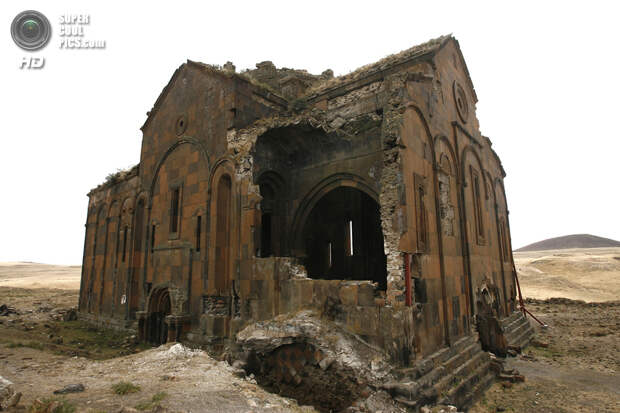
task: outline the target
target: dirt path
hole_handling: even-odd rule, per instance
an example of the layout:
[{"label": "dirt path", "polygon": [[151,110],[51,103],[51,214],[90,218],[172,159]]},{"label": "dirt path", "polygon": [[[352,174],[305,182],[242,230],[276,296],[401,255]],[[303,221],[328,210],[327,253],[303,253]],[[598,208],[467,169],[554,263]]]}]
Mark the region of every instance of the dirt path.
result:
[{"label": "dirt path", "polygon": [[530,380],[537,381],[549,381],[564,385],[573,388],[578,388],[584,391],[608,393],[609,394],[616,394],[620,399],[620,375],[614,374],[607,374],[589,370],[551,366],[547,365],[543,368],[537,363],[525,360],[520,358],[510,360],[508,364],[508,368],[515,368]]}]

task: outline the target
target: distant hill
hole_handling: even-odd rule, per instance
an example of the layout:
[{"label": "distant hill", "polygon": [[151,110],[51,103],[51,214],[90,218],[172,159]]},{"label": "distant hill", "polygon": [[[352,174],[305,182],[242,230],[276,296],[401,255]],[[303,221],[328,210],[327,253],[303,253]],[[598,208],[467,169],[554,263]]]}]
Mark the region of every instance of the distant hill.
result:
[{"label": "distant hill", "polygon": [[610,239],[587,234],[573,234],[575,235],[570,235],[547,239],[542,241],[536,242],[518,249],[514,251],[516,252],[537,251],[544,250],[567,249],[576,248],[595,248],[616,247],[620,247],[620,242]]}]

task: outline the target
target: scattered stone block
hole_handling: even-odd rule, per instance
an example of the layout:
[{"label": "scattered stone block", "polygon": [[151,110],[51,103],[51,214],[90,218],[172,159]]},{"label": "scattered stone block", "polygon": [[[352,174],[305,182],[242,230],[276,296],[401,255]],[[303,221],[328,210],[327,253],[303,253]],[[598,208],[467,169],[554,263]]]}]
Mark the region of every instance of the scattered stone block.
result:
[{"label": "scattered stone block", "polygon": [[0,376],[0,410],[5,410],[9,408],[17,405],[21,397],[21,393],[15,391],[14,384],[10,381]]},{"label": "scattered stone block", "polygon": [[85,389],[84,385],[80,383],[76,384],[70,384],[63,387],[62,389],[56,390],[52,393],[57,394],[61,394],[74,393],[83,392]]}]

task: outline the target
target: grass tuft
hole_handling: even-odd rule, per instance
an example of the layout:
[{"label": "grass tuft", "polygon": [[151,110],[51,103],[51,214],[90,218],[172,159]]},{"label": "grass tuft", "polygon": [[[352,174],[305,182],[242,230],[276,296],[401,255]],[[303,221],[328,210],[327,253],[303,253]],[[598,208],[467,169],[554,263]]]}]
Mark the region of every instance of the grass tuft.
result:
[{"label": "grass tuft", "polygon": [[164,392],[159,392],[152,396],[152,397],[150,401],[145,401],[140,403],[135,406],[136,409],[142,411],[151,410],[157,406],[158,406],[160,402],[168,396],[168,394]]},{"label": "grass tuft", "polygon": [[73,404],[66,400],[61,398],[47,398],[40,400],[34,400],[32,404],[28,410],[29,413],[75,413],[76,408]]},{"label": "grass tuft", "polygon": [[121,381],[112,385],[112,389],[115,394],[122,395],[139,392],[141,389],[139,385],[136,385],[130,382]]},{"label": "grass tuft", "polygon": [[45,347],[42,343],[34,341],[29,341],[25,342],[12,342],[7,345],[8,348],[16,348],[27,347],[39,350],[43,350],[46,348]]}]

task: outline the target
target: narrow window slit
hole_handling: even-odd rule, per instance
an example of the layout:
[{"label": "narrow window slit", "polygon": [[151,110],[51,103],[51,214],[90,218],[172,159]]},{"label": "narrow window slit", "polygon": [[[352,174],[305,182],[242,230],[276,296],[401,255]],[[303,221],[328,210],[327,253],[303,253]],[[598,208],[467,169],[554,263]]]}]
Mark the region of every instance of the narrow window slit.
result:
[{"label": "narrow window slit", "polygon": [[173,189],[172,194],[171,201],[170,224],[170,233],[178,233],[178,224],[180,201],[180,188],[176,187],[178,188]]},{"label": "narrow window slit", "polygon": [[153,253],[155,244],[155,239],[156,227],[153,223],[151,233],[151,253]]},{"label": "narrow window slit", "polygon": [[328,254],[327,259],[328,257],[328,269],[331,269],[332,265],[332,244],[330,241],[328,244],[328,248],[327,250]]},{"label": "narrow window slit", "polygon": [[348,232],[348,240],[347,238],[348,243],[347,248],[347,254],[348,256],[352,256],[354,255],[353,242],[353,224],[352,220],[348,220],[347,228]]},{"label": "narrow window slit", "polygon": [[127,246],[127,240],[128,226],[125,226],[123,238],[123,245],[122,262],[125,262],[126,258]]},{"label": "narrow window slit", "polygon": [[201,215],[197,216],[196,231],[196,252],[200,252],[201,244]]}]

